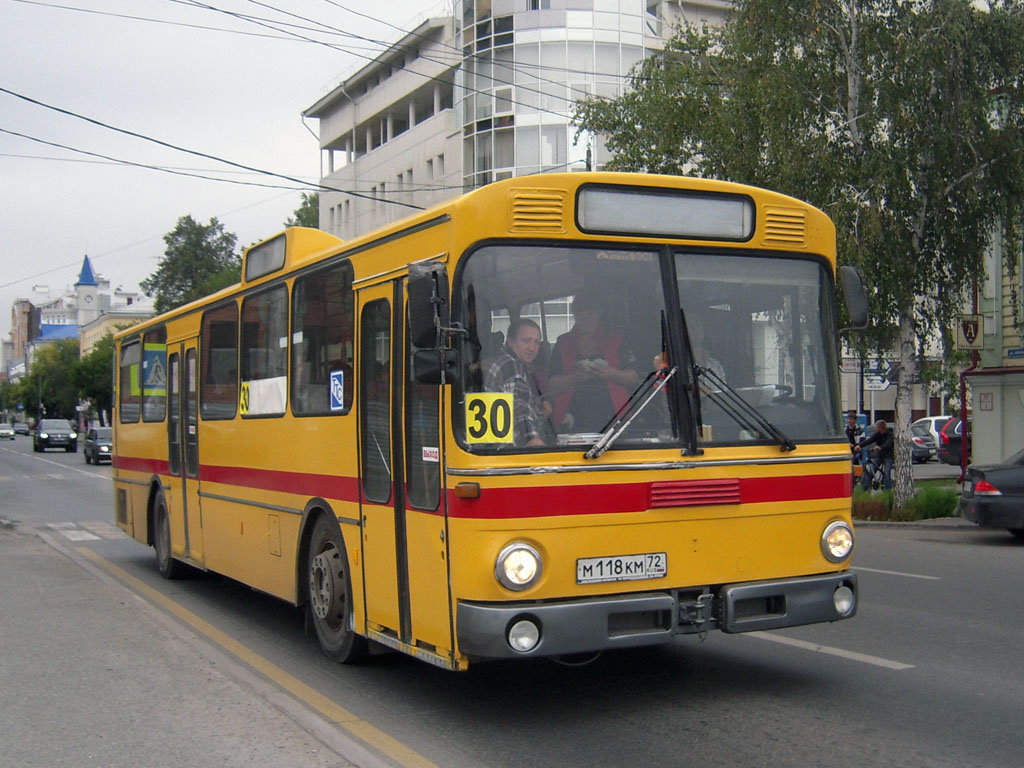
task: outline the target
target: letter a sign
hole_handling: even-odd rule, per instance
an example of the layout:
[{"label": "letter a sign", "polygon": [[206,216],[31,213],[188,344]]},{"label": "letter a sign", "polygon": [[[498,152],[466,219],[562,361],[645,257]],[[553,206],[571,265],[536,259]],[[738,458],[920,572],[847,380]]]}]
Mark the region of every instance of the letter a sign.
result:
[{"label": "letter a sign", "polygon": [[980,350],[984,348],[983,325],[983,319],[981,315],[962,315],[957,330],[956,345],[957,349],[964,350]]}]

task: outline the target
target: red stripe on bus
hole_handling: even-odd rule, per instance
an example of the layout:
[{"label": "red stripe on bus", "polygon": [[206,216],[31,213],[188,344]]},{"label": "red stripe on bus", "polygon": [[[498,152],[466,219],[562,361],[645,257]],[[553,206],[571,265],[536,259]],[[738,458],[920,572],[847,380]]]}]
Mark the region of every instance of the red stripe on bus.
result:
[{"label": "red stripe on bus", "polygon": [[169,474],[169,465],[167,460],[163,459],[150,459],[135,457],[124,456],[115,454],[112,460],[114,468],[122,470],[141,472],[164,475]]},{"label": "red stripe on bus", "polygon": [[[510,519],[573,515],[630,513],[651,509],[651,490],[656,481],[607,485],[542,486],[519,488],[484,488],[479,499],[459,499],[450,489],[448,493],[449,514],[454,518],[479,519]],[[229,466],[201,465],[200,481],[247,488],[356,502],[360,499],[359,478]],[[852,495],[852,481],[848,472],[839,474],[749,478],[738,479],[739,503],[787,502],[819,499],[848,498]],[[166,460],[114,456],[117,469],[168,475]],[[723,498],[709,492],[704,505],[736,504],[736,500]],[[700,487],[701,480],[690,481],[695,489]],[[708,480],[709,487],[721,481]]]},{"label": "red stripe on bus", "polygon": [[[530,518],[569,515],[632,513],[649,510],[649,482],[613,485],[595,485],[482,489],[480,498],[475,500],[457,498],[452,491],[448,495],[450,516],[457,518],[496,519]],[[781,502],[839,498],[849,498],[853,492],[849,473],[842,474],[771,478],[744,478],[739,480],[740,503]]]},{"label": "red stripe on bus", "polygon": [[357,478],[352,477],[290,472],[243,467],[221,466],[202,464],[200,470],[200,481],[278,492],[292,493],[310,497],[321,497],[355,502],[359,500],[359,483]]}]

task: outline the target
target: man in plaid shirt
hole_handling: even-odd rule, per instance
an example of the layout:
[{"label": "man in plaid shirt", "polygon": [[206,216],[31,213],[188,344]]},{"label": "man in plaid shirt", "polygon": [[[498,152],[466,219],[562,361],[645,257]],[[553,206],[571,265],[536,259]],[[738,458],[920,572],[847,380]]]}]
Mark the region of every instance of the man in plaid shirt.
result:
[{"label": "man in plaid shirt", "polygon": [[530,366],[539,352],[541,341],[541,329],[533,320],[519,319],[509,327],[507,342],[501,353],[488,370],[485,382],[485,390],[493,392],[513,393],[514,442],[518,446],[540,446],[545,444],[544,437],[547,418],[545,404],[541,398]]}]

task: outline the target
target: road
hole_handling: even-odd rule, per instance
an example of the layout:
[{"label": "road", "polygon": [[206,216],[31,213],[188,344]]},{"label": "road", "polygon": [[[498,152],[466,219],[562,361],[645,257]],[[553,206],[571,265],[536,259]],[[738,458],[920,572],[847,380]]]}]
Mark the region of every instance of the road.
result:
[{"label": "road", "polygon": [[[1015,722],[1024,705],[1024,604],[1018,592],[1024,577],[1024,546],[1007,534],[939,524],[858,526],[855,559],[863,594],[858,616],[850,621],[759,635],[688,637],[670,646],[604,655],[589,665],[570,667],[547,661],[480,664],[463,674],[448,673],[398,655],[378,656],[359,666],[339,666],[325,659],[305,632],[300,611],[221,577],[202,573],[180,582],[163,582],[155,571],[152,551],[113,530],[109,467],[85,466],[80,454],[33,454],[25,437],[0,447],[0,517],[15,521],[18,534],[42,532],[75,558],[145,600],[144,610],[159,614],[234,662],[238,676],[252,676],[251,696],[275,707],[281,719],[321,736],[354,763],[458,768],[542,766],[1008,766],[1021,764],[1024,736]],[[353,742],[366,750],[366,759],[345,750]],[[138,754],[138,764],[153,763],[153,754]],[[94,600],[111,600],[109,592],[98,592]],[[332,729],[346,738],[331,742]],[[197,653],[196,666],[210,663]]]}]

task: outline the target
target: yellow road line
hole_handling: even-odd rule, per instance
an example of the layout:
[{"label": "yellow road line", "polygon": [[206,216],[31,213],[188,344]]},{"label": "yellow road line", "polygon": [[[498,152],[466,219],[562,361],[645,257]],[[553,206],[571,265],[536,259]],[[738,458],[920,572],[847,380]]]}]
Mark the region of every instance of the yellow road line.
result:
[{"label": "yellow road line", "polygon": [[179,604],[89,549],[78,546],[77,551],[148,600],[159,605],[225,650],[265,676],[332,722],[340,726],[361,740],[406,768],[439,768],[437,765],[381,730],[371,725],[318,691],[286,672],[229,635],[215,627]]}]

